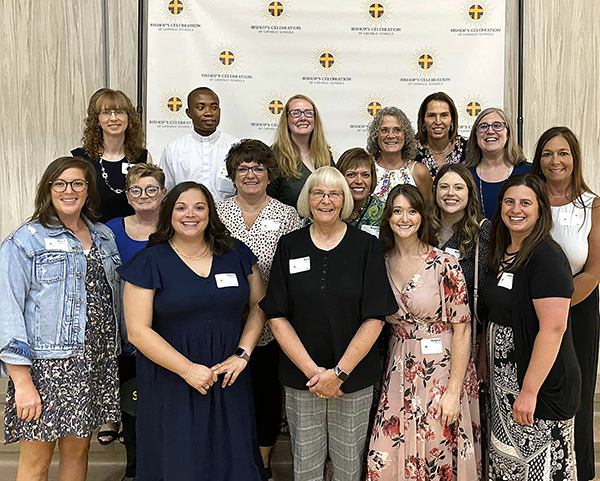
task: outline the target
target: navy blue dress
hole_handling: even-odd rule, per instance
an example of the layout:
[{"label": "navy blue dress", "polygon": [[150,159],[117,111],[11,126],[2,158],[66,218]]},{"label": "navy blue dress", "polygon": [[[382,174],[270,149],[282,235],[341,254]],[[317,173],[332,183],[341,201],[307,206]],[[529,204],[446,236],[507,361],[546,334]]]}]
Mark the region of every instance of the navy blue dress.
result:
[{"label": "navy blue dress", "polygon": [[[260,457],[255,432],[249,370],[244,370],[232,387],[221,388],[222,375],[205,396],[192,388],[178,375],[160,366],[138,352],[138,389],[137,430],[138,456],[137,481],[215,481],[261,480]],[[119,269],[121,276],[130,283],[148,289],[155,289],[152,328],[177,350],[193,362],[210,367],[228,358],[236,350],[244,325],[242,312],[249,298],[249,286],[247,278],[258,258],[243,243],[236,241],[234,248],[221,256],[214,256],[210,273],[207,278],[200,277],[188,267],[167,243],[140,250],[133,258]],[[239,286],[218,288],[215,275],[235,273]]]}]

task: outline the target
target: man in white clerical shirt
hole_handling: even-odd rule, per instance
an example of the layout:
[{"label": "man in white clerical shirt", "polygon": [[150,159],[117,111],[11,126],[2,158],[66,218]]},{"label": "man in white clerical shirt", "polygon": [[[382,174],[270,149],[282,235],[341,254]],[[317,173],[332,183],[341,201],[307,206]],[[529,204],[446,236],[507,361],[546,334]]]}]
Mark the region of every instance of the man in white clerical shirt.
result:
[{"label": "man in white clerical shirt", "polygon": [[231,146],[240,140],[217,129],[220,121],[220,106],[218,96],[210,89],[206,87],[201,87],[193,90],[188,96],[186,114],[192,120],[194,131],[169,143],[165,148],[158,165],[165,171],[166,181],[166,188],[170,190],[179,183],[190,180],[204,184],[214,197],[215,202],[235,195],[235,188],[231,180],[227,178],[225,159]]}]

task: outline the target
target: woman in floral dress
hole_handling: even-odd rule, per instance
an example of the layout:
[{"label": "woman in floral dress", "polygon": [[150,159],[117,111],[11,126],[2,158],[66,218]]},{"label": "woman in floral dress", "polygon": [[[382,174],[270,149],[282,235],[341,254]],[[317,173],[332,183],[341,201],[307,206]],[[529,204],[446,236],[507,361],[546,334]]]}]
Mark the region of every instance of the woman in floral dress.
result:
[{"label": "woman in floral dress", "polygon": [[400,310],[386,319],[393,325],[388,355],[388,365],[383,379],[382,392],[374,423],[368,455],[368,481],[429,480],[476,480],[481,478],[480,433],[477,382],[474,366],[469,352],[470,316],[466,286],[461,269],[455,258],[429,245],[430,228],[422,196],[414,186],[399,185],[390,193],[382,221],[380,236],[389,276]]}]

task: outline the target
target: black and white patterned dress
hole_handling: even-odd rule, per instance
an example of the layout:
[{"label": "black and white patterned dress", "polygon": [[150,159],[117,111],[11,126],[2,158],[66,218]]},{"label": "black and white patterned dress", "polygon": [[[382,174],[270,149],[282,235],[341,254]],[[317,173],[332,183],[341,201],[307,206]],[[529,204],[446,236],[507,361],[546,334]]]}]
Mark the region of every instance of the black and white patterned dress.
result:
[{"label": "black and white patterned dress", "polygon": [[66,436],[82,438],[89,436],[96,428],[106,423],[120,421],[118,367],[115,353],[116,325],[112,310],[112,294],[97,247],[93,244],[87,257],[86,288],[87,312],[84,351],[83,356],[75,356],[64,359],[34,359],[30,370],[33,382],[41,397],[42,413],[38,421],[25,421],[17,417],[13,382],[9,379],[6,402],[4,444],[20,440],[50,442]]}]

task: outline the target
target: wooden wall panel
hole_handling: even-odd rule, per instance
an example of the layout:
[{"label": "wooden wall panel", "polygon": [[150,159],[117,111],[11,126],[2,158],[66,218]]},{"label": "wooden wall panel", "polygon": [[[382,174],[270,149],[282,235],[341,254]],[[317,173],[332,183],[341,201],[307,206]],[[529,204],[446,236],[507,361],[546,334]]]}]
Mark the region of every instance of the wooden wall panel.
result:
[{"label": "wooden wall panel", "polygon": [[138,0],[109,0],[109,21],[108,25],[109,39],[109,71],[110,75],[109,84],[110,88],[121,90],[132,100],[133,104],[137,107],[137,70]]}]

